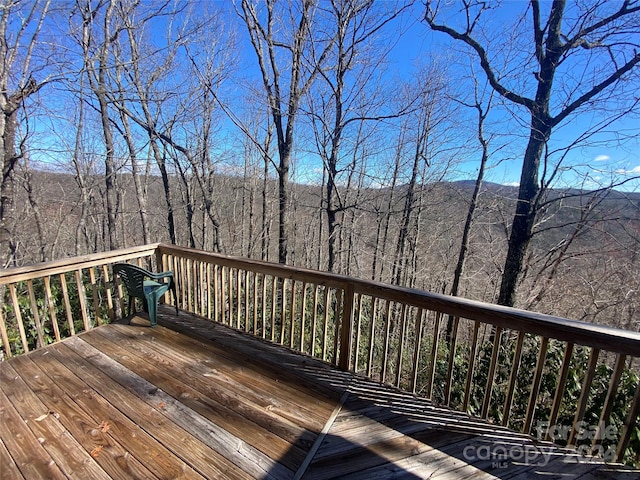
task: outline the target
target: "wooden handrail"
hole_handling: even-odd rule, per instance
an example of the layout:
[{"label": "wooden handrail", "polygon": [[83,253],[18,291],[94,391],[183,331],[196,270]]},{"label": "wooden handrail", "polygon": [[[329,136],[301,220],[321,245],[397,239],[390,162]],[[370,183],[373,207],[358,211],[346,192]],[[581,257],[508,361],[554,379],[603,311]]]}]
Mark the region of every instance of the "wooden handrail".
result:
[{"label": "wooden handrail", "polygon": [[[27,352],[34,348],[39,348],[49,343],[59,341],[67,337],[114,319],[123,301],[121,288],[116,288],[116,281],[110,277],[111,273],[106,267],[111,264],[136,259],[140,262],[142,258],[154,259],[158,244],[151,244],[112,251],[69,258],[27,266],[0,270],[0,292],[3,296],[0,300],[0,333],[5,357],[10,357],[15,353]],[[29,299],[28,307],[21,303],[17,289],[22,287]],[[10,342],[8,327],[17,329],[19,341]],[[8,306],[9,318],[5,319],[4,305],[5,301],[4,294],[5,290],[9,291]],[[53,337],[45,336],[45,324],[49,324],[53,333]],[[71,285],[75,285],[76,303],[72,301]],[[59,285],[59,299],[54,294],[54,285]],[[28,331],[30,321],[33,325],[33,332]],[[95,267],[100,267],[100,272],[96,275]],[[34,346],[33,338],[37,339]]]},{"label": "wooden handrail", "polygon": [[198,261],[206,261],[228,267],[339,288],[350,286],[354,294],[362,294],[415,306],[449,315],[467,318],[500,327],[578,344],[627,355],[640,356],[640,332],[636,332],[508,307],[413,289],[337,274],[255,260],[233,257],[167,244],[158,244],[159,253],[174,255]]},{"label": "wooden handrail", "polygon": [[69,272],[79,269],[84,269],[109,263],[114,263],[151,255],[155,254],[159,244],[156,243],[143,246],[139,246],[113,251],[99,253],[76,257],[71,257],[63,259],[26,266],[6,269],[0,269],[0,285]]}]

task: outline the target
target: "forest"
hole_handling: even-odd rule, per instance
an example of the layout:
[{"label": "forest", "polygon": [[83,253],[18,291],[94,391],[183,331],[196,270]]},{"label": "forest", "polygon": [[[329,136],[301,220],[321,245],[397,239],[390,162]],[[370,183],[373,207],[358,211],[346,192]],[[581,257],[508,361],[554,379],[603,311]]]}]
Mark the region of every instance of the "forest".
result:
[{"label": "forest", "polygon": [[[4,268],[161,241],[231,255],[279,262],[516,307],[639,331],[640,327],[640,1],[435,2],[351,0],[280,0],[220,2],[165,0],[2,0],[0,23],[1,138],[0,259]],[[416,52],[410,62],[400,54],[410,45]]]}]

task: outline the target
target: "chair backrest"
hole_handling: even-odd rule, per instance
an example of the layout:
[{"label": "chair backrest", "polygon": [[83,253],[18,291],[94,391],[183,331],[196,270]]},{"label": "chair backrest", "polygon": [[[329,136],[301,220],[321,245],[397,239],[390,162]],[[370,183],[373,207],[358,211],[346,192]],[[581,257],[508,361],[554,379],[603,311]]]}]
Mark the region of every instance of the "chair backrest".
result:
[{"label": "chair backrest", "polygon": [[144,298],[144,292],[143,283],[145,278],[149,276],[149,272],[137,266],[125,263],[118,263],[113,266],[114,275],[118,275],[121,279],[126,288],[128,296]]}]

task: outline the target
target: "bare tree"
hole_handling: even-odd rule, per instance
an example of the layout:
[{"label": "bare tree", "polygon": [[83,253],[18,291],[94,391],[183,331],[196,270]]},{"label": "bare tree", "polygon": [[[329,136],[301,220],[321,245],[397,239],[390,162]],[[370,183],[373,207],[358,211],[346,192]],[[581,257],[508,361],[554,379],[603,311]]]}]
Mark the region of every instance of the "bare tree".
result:
[{"label": "bare tree", "polygon": [[[442,133],[448,120],[448,110],[445,104],[444,84],[445,70],[440,68],[434,63],[428,70],[423,71],[408,88],[410,98],[418,97],[415,109],[402,120],[407,123],[402,126],[402,156],[406,165],[406,183],[404,187],[403,204],[401,208],[398,234],[393,259],[391,281],[399,285],[405,283],[409,275],[411,258],[416,253],[411,244],[416,245],[417,239],[411,235],[419,230],[422,197],[430,179],[437,181],[447,172],[445,157],[438,159],[439,142],[443,141]],[[426,171],[431,168],[436,158],[440,164],[438,169],[434,168],[429,176]]]},{"label": "bare tree", "polygon": [[33,55],[42,26],[49,11],[50,0],[27,2],[5,2],[0,13],[0,166],[1,170],[0,185],[0,268],[15,263],[15,244],[12,240],[16,221],[14,213],[15,203],[15,171],[18,163],[25,155],[25,138],[20,138],[18,130],[19,126],[19,110],[27,99],[39,91],[50,80],[46,78],[38,80],[35,75],[42,65],[33,65]]},{"label": "bare tree", "polygon": [[[95,6],[88,0],[78,7],[82,22],[82,35],[81,44],[83,53],[84,69],[87,75],[89,85],[97,102],[96,108],[100,116],[104,145],[104,170],[106,217],[107,221],[108,249],[117,249],[119,245],[117,230],[118,213],[117,172],[115,153],[115,143],[110,111],[108,76],[111,66],[109,61],[112,48],[112,42],[116,41],[120,30],[118,26],[113,26],[114,12],[114,4],[110,1],[101,1]],[[98,17],[103,9],[102,17]]]},{"label": "bare tree", "polygon": [[[139,213],[140,223],[140,228],[144,244],[151,243],[149,229],[147,189],[151,163],[149,157],[144,164],[139,160],[139,148],[136,144],[129,118],[123,109],[118,109],[120,123],[115,125],[124,140],[127,147],[132,178],[134,184]],[[128,93],[124,84],[123,77],[127,75],[126,64],[121,58],[121,47],[116,44],[113,50],[115,66],[115,73],[114,77],[116,90],[114,94],[117,98],[117,104],[125,104]],[[127,12],[123,12],[125,20],[128,18]]]},{"label": "bare tree", "polygon": [[[387,38],[384,46],[378,39],[381,35],[381,30],[405,11],[413,2],[394,3],[389,1],[382,7],[374,7],[373,0],[334,0],[327,9],[328,21],[335,34],[335,40],[327,65],[319,71],[325,91],[316,88],[317,99],[311,98],[310,102],[317,147],[325,170],[324,206],[326,212],[327,232],[327,271],[334,271],[336,263],[336,247],[340,218],[349,207],[341,197],[338,185],[340,175],[344,173],[344,168],[340,164],[341,157],[347,156],[344,143],[351,144],[351,148],[358,148],[350,137],[348,129],[356,123],[394,118],[403,112],[386,112],[380,99],[380,78],[374,73],[380,70],[387,56],[387,51],[394,42]],[[349,162],[355,168],[357,163]]]},{"label": "bare tree", "polygon": [[[585,107],[593,107],[599,101],[606,103],[616,93],[624,93],[626,80],[640,62],[639,42],[632,32],[637,31],[640,2],[632,0],[615,3],[600,1],[589,5],[577,3],[567,9],[566,0],[555,0],[549,4],[542,4],[537,0],[531,0],[528,7],[529,19],[522,17],[518,26],[527,25],[531,30],[533,42],[518,47],[529,51],[507,57],[507,49],[489,52],[490,42],[482,39],[482,22],[491,6],[484,2],[463,2],[462,10],[464,18],[459,27],[439,22],[440,2],[427,2],[425,20],[431,28],[467,45],[475,54],[492,88],[509,103],[525,108],[529,116],[529,136],[523,159],[516,211],[512,221],[507,254],[504,267],[498,303],[505,305],[515,305],[517,287],[540,207],[540,199],[546,185],[540,178],[541,161],[554,129]],[[503,71],[514,72],[515,78],[509,78]],[[580,71],[580,75],[574,76],[572,66]]]},{"label": "bare tree", "polygon": [[[481,154],[476,178],[472,195],[469,204],[461,238],[460,247],[453,278],[450,294],[454,296],[458,295],[459,288],[469,248],[470,236],[476,208],[477,208],[487,166],[490,156],[490,140],[485,132],[485,123],[491,108],[493,96],[489,94],[489,98],[485,104],[483,103],[482,94],[479,90],[479,86],[474,76],[474,102],[466,104],[463,100],[460,103],[470,108],[474,109],[477,116],[477,140],[480,145],[480,150]],[[447,331],[450,332],[451,320],[450,318]]]},{"label": "bare tree", "polygon": [[[260,11],[257,4],[247,0],[243,0],[238,14],[245,24],[257,59],[268,106],[275,128],[278,150],[278,163],[274,165],[278,176],[279,229],[278,252],[279,263],[287,263],[289,229],[288,224],[289,182],[296,118],[299,113],[302,97],[309,88],[323,65],[333,42],[332,38],[313,38],[314,22],[317,6],[315,0],[303,0],[299,10],[292,0],[281,2],[274,0],[267,0],[265,4],[266,12]],[[290,24],[278,25],[279,18]],[[286,4],[282,9],[276,8],[282,3]],[[319,47],[319,51],[313,53],[314,46]],[[306,58],[312,58],[313,62],[306,62]],[[290,69],[286,74],[282,73],[285,68]]]}]

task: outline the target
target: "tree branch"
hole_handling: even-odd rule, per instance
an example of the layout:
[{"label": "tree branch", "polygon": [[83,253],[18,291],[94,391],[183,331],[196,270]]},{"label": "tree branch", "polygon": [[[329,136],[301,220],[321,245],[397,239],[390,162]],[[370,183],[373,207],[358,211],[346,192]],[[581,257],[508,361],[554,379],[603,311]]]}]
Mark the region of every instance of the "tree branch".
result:
[{"label": "tree branch", "polygon": [[554,127],[564,120],[568,116],[580,107],[614,83],[621,79],[624,75],[630,71],[640,63],[640,53],[635,53],[634,57],[604,80],[572,102],[557,115],[550,119],[552,128]]},{"label": "tree branch", "polygon": [[[445,33],[452,38],[463,42],[472,48],[476,53],[480,61],[480,64],[491,85],[500,95],[509,100],[520,105],[524,106],[531,111],[534,107],[534,101],[526,97],[519,95],[508,89],[500,83],[490,63],[485,49],[470,35],[471,31],[462,33],[446,25],[436,23],[434,15],[431,14],[431,9],[427,3],[427,11],[424,18],[432,30]],[[469,6],[464,7],[468,10]]]}]

